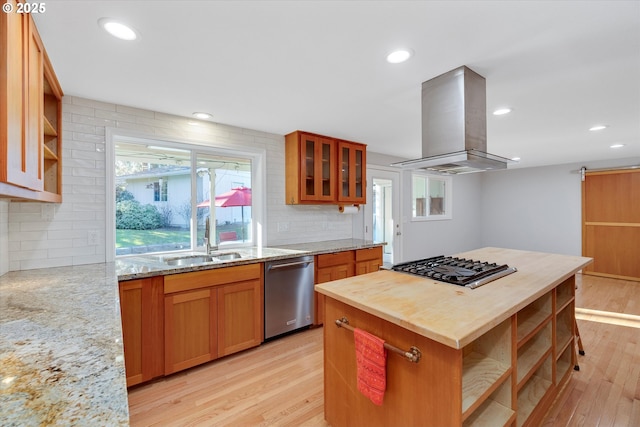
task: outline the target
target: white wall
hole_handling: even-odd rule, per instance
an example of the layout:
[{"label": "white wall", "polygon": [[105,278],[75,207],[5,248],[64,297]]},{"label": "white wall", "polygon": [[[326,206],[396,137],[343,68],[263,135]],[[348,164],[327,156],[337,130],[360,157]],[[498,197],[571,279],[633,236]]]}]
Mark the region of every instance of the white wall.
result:
[{"label": "white wall", "polygon": [[481,245],[574,255],[581,255],[582,248],[581,223],[581,175],[573,172],[584,166],[588,169],[607,168],[640,164],[640,157],[616,160],[558,165],[545,167],[527,168],[482,173],[482,191],[481,210],[482,226]]},{"label": "white wall", "polygon": [[401,200],[403,213],[402,226],[403,246],[402,250],[403,260],[406,261],[440,255],[448,255],[481,247],[481,219],[479,207],[481,203],[482,180],[480,174],[468,174],[453,177],[453,193],[452,220],[416,221],[411,221],[411,172],[404,172],[402,178],[402,196]]},{"label": "white wall", "polygon": [[[284,177],[284,136],[219,124],[205,122],[200,126],[190,126],[186,118],[75,97],[65,96],[63,100],[63,202],[59,204],[24,202],[0,203],[0,269],[8,263],[8,271],[103,262],[106,258],[105,238],[106,210],[105,153],[110,147],[106,147],[106,128],[122,129],[148,136],[171,140],[188,141],[227,148],[251,148],[265,151],[267,156],[266,179],[266,244],[272,245],[348,238],[352,238],[352,217],[338,215],[337,207],[301,206],[284,205],[285,182]],[[89,233],[98,233],[97,245],[90,244]],[[4,255],[4,245],[8,240],[8,256]],[[8,237],[2,229],[8,229]]]}]

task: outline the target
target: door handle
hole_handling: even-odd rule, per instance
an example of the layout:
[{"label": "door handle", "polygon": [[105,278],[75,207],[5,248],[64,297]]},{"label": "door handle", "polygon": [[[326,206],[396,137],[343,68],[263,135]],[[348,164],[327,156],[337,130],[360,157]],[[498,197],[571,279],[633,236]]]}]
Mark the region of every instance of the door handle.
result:
[{"label": "door handle", "polygon": [[281,264],[271,265],[267,268],[270,270],[288,267],[299,265],[305,265],[311,264],[311,261],[303,261],[301,262],[297,262],[287,263]]}]

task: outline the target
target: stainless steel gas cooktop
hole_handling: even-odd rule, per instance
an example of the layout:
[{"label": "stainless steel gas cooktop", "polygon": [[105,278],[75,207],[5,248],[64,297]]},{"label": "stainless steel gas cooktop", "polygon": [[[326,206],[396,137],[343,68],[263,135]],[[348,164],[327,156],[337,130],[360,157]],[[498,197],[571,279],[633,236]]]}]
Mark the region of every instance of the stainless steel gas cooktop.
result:
[{"label": "stainless steel gas cooktop", "polygon": [[500,265],[493,263],[477,261],[447,256],[439,256],[430,258],[393,265],[392,270],[411,274],[421,276],[448,283],[467,287],[473,289],[517,271],[516,268],[506,265]]}]

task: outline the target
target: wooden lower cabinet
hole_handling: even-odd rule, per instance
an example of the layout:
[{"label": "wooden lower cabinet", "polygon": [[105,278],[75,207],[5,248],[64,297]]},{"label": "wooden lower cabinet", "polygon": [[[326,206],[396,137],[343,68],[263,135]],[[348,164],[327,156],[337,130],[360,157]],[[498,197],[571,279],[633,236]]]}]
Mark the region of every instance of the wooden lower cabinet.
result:
[{"label": "wooden lower cabinet", "polygon": [[[336,253],[322,254],[316,256],[315,265],[315,283],[318,284],[351,277],[355,274],[355,255],[354,251],[350,250]],[[314,291],[315,302],[314,305],[315,310],[314,317],[314,325],[320,325],[324,323],[324,296]]]},{"label": "wooden lower cabinet", "polygon": [[263,321],[264,317],[263,310],[263,294],[260,280],[251,280],[222,286],[217,288],[218,310],[218,355],[222,357],[242,350],[260,345],[263,340],[264,332]]},{"label": "wooden lower cabinet", "polygon": [[210,361],[217,357],[217,293],[215,288],[206,288],[165,296],[165,374],[169,374]]},{"label": "wooden lower cabinet", "polygon": [[120,282],[119,287],[127,386],[131,386],[192,367],[242,350],[260,345],[263,340],[263,263],[245,265]]},{"label": "wooden lower cabinet", "polygon": [[[315,262],[315,284],[324,283],[376,271],[382,266],[382,246],[377,247],[354,250],[343,251],[335,253],[317,255]],[[320,325],[324,323],[324,296],[315,292],[315,302],[314,325]]]},{"label": "wooden lower cabinet", "polygon": [[382,249],[381,245],[373,248],[360,249],[355,251],[355,274],[358,275],[374,272],[379,270],[382,265],[383,260]]},{"label": "wooden lower cabinet", "polygon": [[119,290],[123,337],[127,386],[135,385],[163,375],[164,371],[164,364],[163,349],[164,345],[163,280],[162,276],[152,278],[132,280],[119,283]]},{"label": "wooden lower cabinet", "polygon": [[165,374],[170,374],[194,366],[252,347],[260,345],[263,340],[263,263],[245,265],[165,276],[164,290],[165,296]]}]

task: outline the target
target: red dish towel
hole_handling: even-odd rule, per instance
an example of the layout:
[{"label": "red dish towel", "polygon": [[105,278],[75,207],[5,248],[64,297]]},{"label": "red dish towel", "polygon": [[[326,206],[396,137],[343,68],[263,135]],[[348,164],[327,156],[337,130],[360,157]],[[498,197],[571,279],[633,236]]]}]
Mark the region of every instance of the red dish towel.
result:
[{"label": "red dish towel", "polygon": [[384,345],[384,340],[378,337],[360,329],[354,327],[354,335],[356,355],[357,373],[357,380],[358,390],[372,401],[375,405],[382,405],[386,386],[386,358],[387,354]]}]

